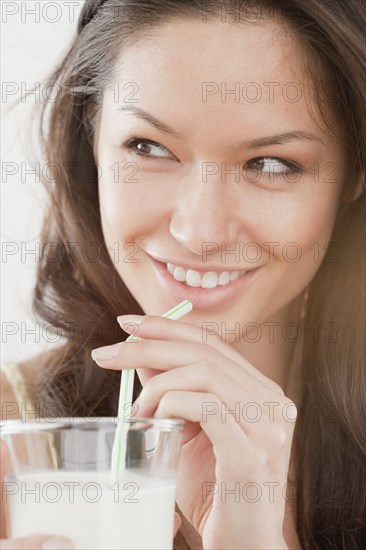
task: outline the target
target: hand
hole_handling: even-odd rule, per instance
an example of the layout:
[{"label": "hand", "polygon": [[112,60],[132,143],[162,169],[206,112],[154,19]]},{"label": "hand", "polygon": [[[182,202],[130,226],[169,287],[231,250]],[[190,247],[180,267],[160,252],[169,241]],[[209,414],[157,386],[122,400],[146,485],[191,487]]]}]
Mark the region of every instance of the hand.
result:
[{"label": "hand", "polygon": [[137,319],[143,319],[136,334],[142,340],[126,342],[93,350],[92,357],[101,367],[109,369],[136,369],[144,387],[138,399],[138,416],[177,417],[187,420],[179,466],[177,488],[177,500],[179,507],[201,536],[204,549],[267,549],[287,548],[283,535],[285,504],[283,491],[286,487],[296,412],[296,408],[278,385],[258,371],[237,352],[218,337],[211,338],[210,343],[202,343],[201,328],[179,321],[173,321],[156,316],[123,316],[121,320],[130,325]]},{"label": "hand", "polygon": [[9,539],[7,531],[7,517],[8,511],[6,505],[5,506],[6,498],[4,487],[4,481],[8,468],[9,460],[7,447],[4,441],[1,441],[0,460],[1,497],[0,526],[0,546],[1,550],[28,550],[39,549],[50,550],[73,549],[74,547],[70,540],[63,537],[56,537],[49,534],[37,534],[26,537],[15,539]]}]

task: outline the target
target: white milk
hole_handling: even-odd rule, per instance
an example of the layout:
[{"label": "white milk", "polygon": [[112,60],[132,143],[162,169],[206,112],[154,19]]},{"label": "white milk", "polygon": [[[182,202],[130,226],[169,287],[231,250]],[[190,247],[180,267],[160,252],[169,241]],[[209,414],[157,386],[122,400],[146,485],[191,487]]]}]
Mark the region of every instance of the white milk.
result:
[{"label": "white milk", "polygon": [[129,471],[124,472],[123,481],[111,483],[111,471],[90,471],[74,472],[57,471],[44,473],[21,475],[15,484],[10,478],[5,479],[9,517],[10,538],[16,538],[38,533],[65,536],[72,539],[77,550],[103,549],[138,550],[172,550],[175,500],[175,481],[154,479]]}]

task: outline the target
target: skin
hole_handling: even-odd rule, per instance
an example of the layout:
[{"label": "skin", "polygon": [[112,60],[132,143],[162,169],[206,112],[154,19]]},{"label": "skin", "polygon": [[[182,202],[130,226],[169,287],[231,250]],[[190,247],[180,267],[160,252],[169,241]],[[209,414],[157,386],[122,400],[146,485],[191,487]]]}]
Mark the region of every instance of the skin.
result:
[{"label": "skin", "polygon": [[[205,24],[191,21],[168,24],[154,32],[154,37],[126,50],[116,65],[116,79],[122,91],[118,103],[110,89],[105,93],[95,149],[96,158],[100,167],[100,204],[102,225],[107,245],[112,247],[119,243],[119,262],[110,251],[118,272],[133,295],[147,314],[156,314],[167,310],[174,305],[164,286],[158,283],[147,251],[177,257],[188,262],[200,262],[206,271],[209,264],[223,260],[219,252],[202,263],[202,242],[226,243],[228,249],[250,242],[255,242],[262,255],[257,264],[247,260],[251,252],[234,265],[238,269],[262,266],[261,274],[251,288],[226,305],[190,315],[190,322],[200,326],[203,321],[221,324],[224,320],[228,331],[239,321],[241,329],[249,322],[286,322],[298,314],[294,303],[317,271],[331,235],[339,200],[343,170],[342,148],[337,137],[328,135],[311,116],[304,73],[300,70],[302,54],[291,35],[284,35],[282,28],[272,23],[240,26],[218,23]],[[256,184],[241,178],[239,184],[228,174],[222,184],[220,172],[202,183],[202,162],[224,163],[228,171],[238,163],[248,170],[257,157],[278,157],[298,163],[305,170],[296,184],[279,177],[274,184],[269,181],[267,160],[262,177]],[[279,337],[276,345],[269,341],[267,328],[257,345],[225,334],[225,341],[233,346],[262,372],[283,386],[285,382],[284,370],[290,347]],[[222,104],[220,93],[208,98],[207,104],[202,102],[202,82],[225,82],[230,89],[238,81],[242,83],[255,82],[262,86],[262,99],[256,103],[245,101],[236,102],[230,94]],[[232,152],[239,142],[293,130],[310,132],[323,142],[298,140],[283,144]],[[131,91],[127,83],[136,83],[139,91],[133,95],[139,102],[133,105],[145,110],[187,138],[186,145],[160,131],[133,114],[118,109],[132,105],[124,101]],[[170,152],[162,153],[154,147],[149,160],[121,145],[133,137],[140,137],[161,143]],[[290,103],[280,92],[291,81],[303,87],[301,101]],[[287,261],[286,244],[296,242],[302,253],[298,262]],[[138,164],[137,183],[128,183],[128,163]],[[279,82],[271,102],[265,82]],[[318,162],[320,167],[318,183],[314,178],[314,166]],[[110,169],[117,161],[120,167],[118,175]],[[280,243],[272,249],[263,243]],[[223,268],[234,259],[228,255]],[[327,163],[335,163],[336,175]],[[315,258],[314,243],[320,256]],[[296,251],[288,248],[289,258]],[[134,252],[135,264],[128,257]],[[129,245],[125,252],[122,245]]]},{"label": "skin", "polygon": [[[243,498],[237,503],[231,496],[224,502],[220,491],[203,500],[203,482],[214,481],[231,489],[238,481],[241,487],[254,481],[261,485],[272,480],[284,487],[291,471],[291,445],[301,384],[292,355],[294,346],[279,334],[272,340],[265,331],[256,344],[218,333],[203,343],[201,322],[225,323],[228,329],[251,322],[262,323],[298,321],[300,297],[319,267],[332,231],[341,196],[345,157],[339,137],[323,128],[320,117],[311,115],[317,111],[301,64],[303,53],[294,36],[277,23],[238,25],[218,22],[176,21],[155,29],[147,39],[124,51],[116,65],[116,78],[122,90],[125,83],[138,83],[138,106],[186,137],[185,143],[162,132],[130,112],[118,110],[131,104],[115,101],[110,90],[105,91],[94,153],[101,169],[99,193],[102,225],[107,247],[135,242],[137,263],[119,260],[114,266],[147,316],[125,316],[119,319],[122,329],[132,332],[124,323],[142,321],[138,328],[139,342],[127,342],[94,350],[92,356],[103,369],[137,369],[144,387],[139,402],[139,416],[178,417],[187,421],[179,471],[177,498],[179,507],[202,538],[203,548],[297,548],[292,512],[279,490],[273,504],[265,494],[254,504]],[[262,253],[258,275],[246,289],[223,306],[190,313],[184,320],[171,322],[157,316],[175,305],[156,276],[147,250],[196,262],[200,261],[203,242],[225,242],[230,249],[234,243],[256,242]],[[267,162],[257,183],[228,175],[223,183],[219,173],[202,182],[202,162],[224,163],[228,171],[238,163],[249,168],[257,157],[287,159],[301,166],[303,170],[295,184],[281,177],[270,183]],[[259,82],[263,89],[259,102],[235,101],[232,94],[223,103],[219,93],[202,103],[202,82],[225,82],[230,90],[237,83]],[[297,130],[313,134],[317,138],[251,148],[234,149],[239,142]],[[255,400],[262,412],[259,422],[251,422],[243,416],[212,414],[203,419],[205,402],[229,410]],[[133,136],[153,140],[168,149],[163,152],[153,146],[147,159],[121,145]],[[292,103],[280,92],[289,81],[302,87],[301,100]],[[298,243],[302,259],[293,263],[281,253],[288,242]],[[124,181],[127,162],[138,163],[137,184]],[[265,82],[279,82],[271,102]],[[117,184],[109,168],[117,161],[120,167]],[[278,403],[271,419],[267,403]],[[265,242],[280,243],[271,254]],[[242,258],[238,270],[254,265]],[[314,163],[319,163],[318,182],[314,177]],[[208,260],[220,262],[220,252]],[[318,245],[319,257],[314,256],[314,242]]]}]

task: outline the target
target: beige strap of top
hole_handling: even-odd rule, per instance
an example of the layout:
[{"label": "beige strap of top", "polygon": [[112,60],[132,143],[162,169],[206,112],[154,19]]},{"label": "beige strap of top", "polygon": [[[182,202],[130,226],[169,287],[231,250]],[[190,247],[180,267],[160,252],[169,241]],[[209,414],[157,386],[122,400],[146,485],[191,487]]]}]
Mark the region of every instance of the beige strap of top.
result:
[{"label": "beige strap of top", "polygon": [[8,382],[12,389],[18,404],[20,414],[22,410],[27,413],[27,417],[31,416],[33,410],[36,413],[34,404],[33,404],[26,387],[26,382],[23,374],[20,369],[19,364],[14,362],[6,362],[1,365],[1,371],[4,372]]},{"label": "beige strap of top", "polygon": [[[1,369],[4,373],[8,381],[11,386],[19,407],[19,412],[20,418],[26,417],[29,420],[35,420],[39,413],[36,416],[36,404],[32,402],[26,387],[26,383],[25,378],[20,369],[19,364],[12,362],[7,362],[1,365]],[[58,457],[54,442],[54,435],[50,432],[47,437],[49,442],[49,450],[51,457],[51,463],[56,470],[58,466]]]}]

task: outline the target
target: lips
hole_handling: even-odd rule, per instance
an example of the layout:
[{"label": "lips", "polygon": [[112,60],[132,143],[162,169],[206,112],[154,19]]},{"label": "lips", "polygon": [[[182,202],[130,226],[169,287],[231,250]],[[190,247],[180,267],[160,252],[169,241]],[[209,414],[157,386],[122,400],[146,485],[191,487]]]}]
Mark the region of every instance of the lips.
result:
[{"label": "lips", "polygon": [[[193,310],[203,310],[215,308],[225,305],[239,296],[244,290],[256,277],[259,272],[264,269],[264,265],[246,272],[239,276],[233,276],[233,280],[225,284],[210,288],[199,286],[191,286],[182,281],[176,280],[166,264],[149,256],[151,258],[157,277],[163,288],[175,301],[179,302],[187,299],[191,301],[193,305]],[[199,273],[201,283],[207,273],[215,273],[213,272],[206,272],[200,271]],[[173,265],[175,270],[179,266],[171,263],[170,268],[171,270]]]}]

